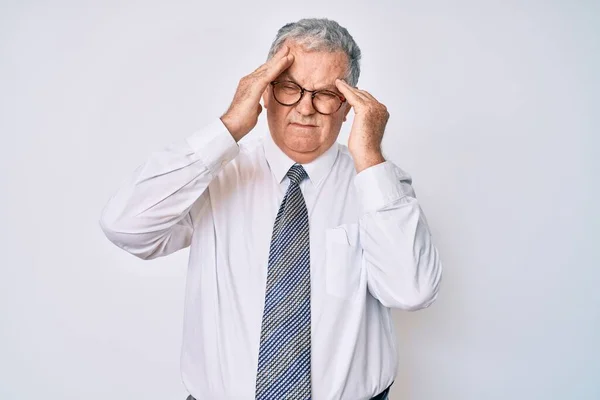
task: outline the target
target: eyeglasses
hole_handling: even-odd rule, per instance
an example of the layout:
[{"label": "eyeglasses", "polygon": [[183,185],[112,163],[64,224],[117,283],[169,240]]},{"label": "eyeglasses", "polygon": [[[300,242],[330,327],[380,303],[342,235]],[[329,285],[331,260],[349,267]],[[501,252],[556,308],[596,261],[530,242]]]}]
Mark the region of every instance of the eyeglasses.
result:
[{"label": "eyeglasses", "polygon": [[290,81],[272,81],[271,83],[275,100],[280,104],[286,106],[293,106],[300,102],[305,92],[311,93],[311,100],[314,109],[321,114],[326,115],[332,114],[339,110],[342,105],[346,100],[343,96],[328,90],[308,90],[303,88],[294,82]]}]

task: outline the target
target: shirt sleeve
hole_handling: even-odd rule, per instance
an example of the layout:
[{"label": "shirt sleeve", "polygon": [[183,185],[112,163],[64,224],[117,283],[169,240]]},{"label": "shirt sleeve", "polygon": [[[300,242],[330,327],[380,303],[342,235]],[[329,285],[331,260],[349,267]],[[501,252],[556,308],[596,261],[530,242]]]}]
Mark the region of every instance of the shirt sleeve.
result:
[{"label": "shirt sleeve", "polygon": [[367,270],[367,281],[369,292],[385,306],[412,311],[427,307],[433,303],[437,296],[442,274],[442,265],[437,249],[434,245],[427,221],[411,185],[412,179],[407,173],[388,160],[362,171],[356,175],[354,183],[358,193],[362,209],[359,222],[360,238],[363,249],[363,264]]},{"label": "shirt sleeve", "polygon": [[120,248],[142,259],[150,259],[167,255],[190,245],[194,228],[190,211],[194,203],[206,201],[209,184],[227,163],[239,154],[239,146],[222,122],[218,119],[187,137],[151,154],[147,160],[137,168],[109,200],[102,211],[99,223],[101,228],[109,240]]}]

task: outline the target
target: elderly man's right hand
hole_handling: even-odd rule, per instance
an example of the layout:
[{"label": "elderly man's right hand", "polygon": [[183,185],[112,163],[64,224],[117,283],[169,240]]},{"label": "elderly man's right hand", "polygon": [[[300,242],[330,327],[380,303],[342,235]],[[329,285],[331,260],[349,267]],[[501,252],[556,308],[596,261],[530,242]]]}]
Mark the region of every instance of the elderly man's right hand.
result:
[{"label": "elderly man's right hand", "polygon": [[261,95],[270,83],[293,63],[294,58],[293,54],[289,54],[289,47],[284,45],[271,59],[250,74],[242,78],[239,83],[232,102],[225,114],[220,118],[224,125],[225,125],[236,141],[238,141],[255,127],[262,109],[260,102]]}]

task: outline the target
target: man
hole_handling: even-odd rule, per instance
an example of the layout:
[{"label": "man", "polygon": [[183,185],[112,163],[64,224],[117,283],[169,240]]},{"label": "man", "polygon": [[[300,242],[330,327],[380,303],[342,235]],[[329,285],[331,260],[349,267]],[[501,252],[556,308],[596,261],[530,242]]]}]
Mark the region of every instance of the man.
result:
[{"label": "man", "polygon": [[[241,80],[228,111],[206,127],[150,156],[110,200],[102,213],[101,228],[114,244],[143,259],[161,257],[190,246],[182,354],[182,377],[191,399],[275,399],[356,400],[385,399],[397,372],[397,353],[390,309],[416,310],[429,306],[437,296],[442,267],[425,219],[411,185],[410,177],[382,155],[381,143],[388,117],[387,108],[366,91],[356,88],[359,72],[360,50],[346,29],[327,19],[304,19],[280,28],[266,63]],[[270,134],[248,143],[237,144],[257,124],[263,98]],[[335,141],[351,107],[355,114],[347,148]]]}]

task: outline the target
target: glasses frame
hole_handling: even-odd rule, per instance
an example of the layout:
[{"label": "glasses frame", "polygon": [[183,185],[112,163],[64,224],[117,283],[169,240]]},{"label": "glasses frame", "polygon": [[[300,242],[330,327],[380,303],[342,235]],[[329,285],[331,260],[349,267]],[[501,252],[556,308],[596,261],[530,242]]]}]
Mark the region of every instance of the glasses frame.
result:
[{"label": "glasses frame", "polygon": [[[305,92],[311,93],[311,103],[313,108],[319,113],[323,115],[331,115],[338,111],[346,101],[345,97],[330,90],[325,89],[317,90],[309,90],[304,88],[295,82],[288,80],[278,80],[270,82],[273,90],[273,96],[278,103],[284,106],[294,106],[300,102],[304,96]],[[290,83],[295,85],[300,88],[300,95],[299,99],[295,102],[291,104],[286,104],[277,99],[276,95],[274,90],[276,85],[283,82]],[[321,92],[324,92],[332,94],[339,98],[340,102],[339,107],[334,111],[330,113],[322,113],[315,107],[314,103],[314,99],[316,95]]]}]

